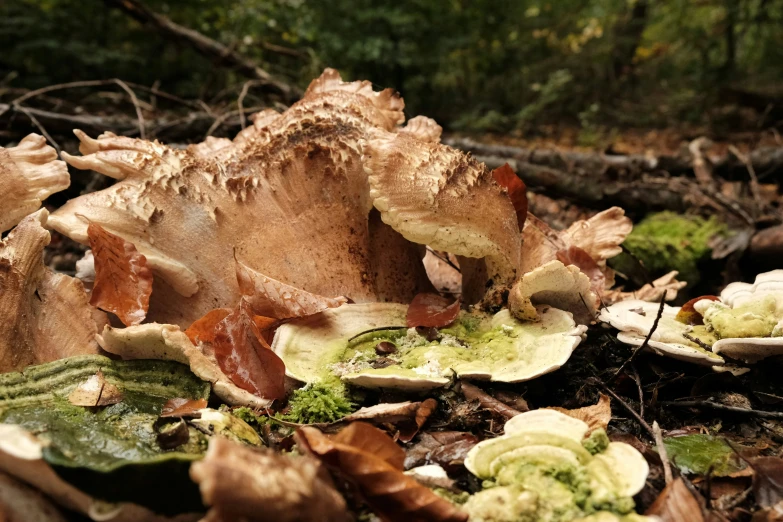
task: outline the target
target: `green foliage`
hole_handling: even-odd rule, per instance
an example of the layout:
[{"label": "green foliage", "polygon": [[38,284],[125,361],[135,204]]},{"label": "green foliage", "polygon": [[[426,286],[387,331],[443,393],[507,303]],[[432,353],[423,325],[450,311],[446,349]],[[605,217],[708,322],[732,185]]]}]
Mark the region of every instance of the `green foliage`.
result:
[{"label": "green foliage", "polygon": [[[671,212],[661,212],[649,215],[635,226],[623,245],[643,264],[653,277],[676,269],[679,273],[678,279],[694,284],[699,281],[698,263],[710,254],[710,240],[716,236],[723,236],[727,234],[727,226],[713,217],[706,219],[681,215]],[[622,272],[626,269],[624,265],[633,262],[618,255],[617,261],[611,262],[612,266]]]},{"label": "green foliage", "polygon": [[712,476],[719,477],[727,476],[746,467],[743,461],[738,458],[735,451],[731,448],[724,438],[703,434],[694,434],[676,437],[668,437],[663,440],[668,457],[683,473],[705,475],[711,472]]},{"label": "green foliage", "polygon": [[282,419],[302,424],[323,423],[333,422],[353,412],[355,408],[354,404],[346,397],[344,392],[341,388],[319,384],[311,384],[294,391],[289,401],[289,411]]},{"label": "green foliage", "polygon": [[[721,0],[653,2],[649,0],[503,0],[487,1],[423,0],[306,2],[302,0],[235,0],[227,3],[204,0],[143,0],[147,6],[256,60],[264,68],[303,86],[326,65],[340,69],[347,78],[366,78],[381,86],[393,86],[404,93],[409,115],[423,113],[458,128],[483,131],[528,130],[542,123],[565,120],[583,126],[582,143],[599,144],[607,135],[601,123],[650,125],[676,118],[703,122],[724,86],[764,91],[776,87],[783,72],[783,0]],[[160,88],[181,96],[233,102],[245,79],[211,62],[186,45],[173,41],[99,1],[59,0],[18,0],[0,4],[0,81],[11,87],[34,88],[61,82],[115,77]]]}]

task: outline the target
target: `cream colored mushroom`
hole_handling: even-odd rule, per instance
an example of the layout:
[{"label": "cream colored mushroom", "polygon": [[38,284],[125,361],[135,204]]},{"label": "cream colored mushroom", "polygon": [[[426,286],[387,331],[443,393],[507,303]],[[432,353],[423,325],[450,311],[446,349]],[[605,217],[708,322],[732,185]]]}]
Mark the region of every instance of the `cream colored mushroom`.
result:
[{"label": "cream colored mushroom", "polygon": [[590,279],[574,265],[565,266],[559,260],[550,262],[522,276],[520,280],[514,284],[508,297],[509,309],[518,320],[533,321],[540,319],[534,304],[546,304],[573,314],[575,320],[580,324],[588,324],[594,320],[596,310],[597,296],[590,290]]},{"label": "cream colored mushroom", "polygon": [[0,271],[0,358],[0,372],[19,370],[27,366],[80,354],[99,353],[100,349],[95,339],[98,329],[107,323],[106,315],[90,306],[88,297],[81,282],[77,279],[53,272],[44,266],[42,256],[44,248],[50,242],[50,233],[41,226],[46,224],[48,213],[44,208],[23,219],[19,224],[0,244],[0,266],[6,267]]},{"label": "cream colored mushroom", "polygon": [[29,134],[16,147],[0,148],[0,184],[3,188],[2,210],[0,212],[0,233],[10,229],[24,217],[40,208],[42,201],[52,194],[68,188],[70,181],[66,165],[63,161],[58,160],[56,152],[41,135]]},{"label": "cream colored mushroom", "polygon": [[211,383],[213,390],[222,400],[231,405],[261,408],[269,407],[271,402],[236,386],[223,372],[212,354],[205,353],[191,343],[190,339],[175,325],[151,323],[123,328],[114,328],[107,325],[98,339],[104,350],[126,359],[154,359],[175,361],[188,365],[195,376]]}]

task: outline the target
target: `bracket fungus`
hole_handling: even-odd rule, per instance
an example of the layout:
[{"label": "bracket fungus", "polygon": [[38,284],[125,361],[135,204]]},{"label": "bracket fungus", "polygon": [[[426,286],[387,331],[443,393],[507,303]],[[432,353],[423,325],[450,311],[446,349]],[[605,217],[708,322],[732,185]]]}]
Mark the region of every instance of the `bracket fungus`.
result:
[{"label": "bracket fungus", "polygon": [[619,442],[610,442],[603,429],[595,429],[588,437],[589,426],[584,422],[554,410],[533,410],[516,416],[506,422],[504,435],[481,442],[469,451],[464,463],[468,470],[484,481],[485,489],[471,496],[465,506],[473,521],[547,520],[560,521],[617,520],[630,521],[650,520],[634,514],[633,496],[643,488],[649,469],[644,457],[630,445]]},{"label": "bracket fungus", "polygon": [[46,144],[44,137],[36,134],[30,134],[20,141],[16,147],[0,148],[0,184],[3,188],[3,206],[0,212],[0,233],[10,229],[23,218],[39,209],[43,200],[52,194],[68,188],[70,181],[66,165],[63,161],[57,159],[57,154],[54,148]]},{"label": "bracket fungus", "polygon": [[[687,324],[677,319],[681,308],[665,306],[659,324],[647,344],[656,352],[686,361],[719,366],[724,363],[722,355],[749,363],[774,355],[783,354],[783,269],[757,275],[754,284],[740,283],[731,283],[721,293],[719,300],[707,297],[694,299],[687,315],[681,317],[698,316],[700,324]],[[623,342],[640,346],[652,328],[658,309],[658,304],[637,301],[623,301],[603,309],[599,317],[619,330],[618,339]]]},{"label": "bracket fungus", "polygon": [[50,233],[42,227],[47,223],[48,211],[41,209],[21,221],[0,244],[0,372],[19,370],[29,365],[52,361],[73,355],[99,353],[100,349],[95,339],[98,329],[108,322],[105,314],[90,306],[89,299],[80,280],[53,272],[43,265],[43,251],[50,240]]},{"label": "bracket fungus", "polygon": [[[462,312],[453,324],[440,330],[437,338],[431,339],[406,326],[407,306],[395,304],[366,304],[362,305],[346,305],[311,316],[290,321],[277,330],[272,347],[285,363],[288,376],[307,383],[336,381],[338,377],[344,382],[364,387],[421,390],[445,386],[454,376],[503,382],[523,382],[555,370],[564,364],[580,341],[586,327],[576,325],[570,313],[547,306],[538,307],[539,322],[521,322],[512,317],[508,310],[502,310],[493,316],[480,312]],[[379,343],[390,343],[395,349],[379,357],[377,347]]]},{"label": "bracket fungus", "polygon": [[[724,359],[709,349],[715,339],[704,327],[694,326],[679,322],[676,318],[680,308],[664,305],[661,318],[647,345],[655,353],[684,361],[708,366],[723,365]],[[655,323],[660,304],[636,300],[627,300],[606,307],[599,313],[599,320],[609,324],[619,330],[617,338],[622,342],[636,346],[641,346]]]}]

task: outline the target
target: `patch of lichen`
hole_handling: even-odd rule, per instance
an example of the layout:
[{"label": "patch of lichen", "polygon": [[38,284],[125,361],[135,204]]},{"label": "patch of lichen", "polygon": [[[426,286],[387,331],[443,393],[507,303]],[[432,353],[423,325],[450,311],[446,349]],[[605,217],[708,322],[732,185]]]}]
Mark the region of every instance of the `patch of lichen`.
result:
[{"label": "patch of lichen", "polygon": [[344,387],[338,386],[332,386],[320,383],[314,383],[294,391],[289,401],[289,411],[282,418],[287,421],[303,424],[324,423],[333,422],[355,411],[355,405],[348,397]]},{"label": "patch of lichen", "polygon": [[[708,219],[692,216],[686,216],[667,211],[649,215],[636,225],[624,243],[629,252],[640,261],[651,276],[658,276],[676,269],[679,273],[678,279],[685,281],[692,285],[698,282],[700,277],[698,264],[711,253],[710,241],[716,236],[724,237],[729,233],[726,225],[714,217]],[[621,273],[629,273],[634,271],[635,261],[626,254],[622,254],[610,261],[610,265]]]}]

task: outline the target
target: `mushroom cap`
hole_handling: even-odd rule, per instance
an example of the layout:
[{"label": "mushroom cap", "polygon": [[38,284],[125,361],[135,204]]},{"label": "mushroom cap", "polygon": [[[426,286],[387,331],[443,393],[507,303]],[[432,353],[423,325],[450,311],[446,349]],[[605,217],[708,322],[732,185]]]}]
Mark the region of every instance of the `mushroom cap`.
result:
[{"label": "mushroom cap", "polygon": [[489,278],[500,284],[510,284],[515,277],[519,263],[519,247],[521,238],[513,205],[487,167],[459,151],[447,146],[419,140],[407,133],[378,134],[367,141],[364,150],[364,163],[368,176],[372,204],[380,211],[382,220],[410,241],[465,257],[486,258]]},{"label": "mushroom cap", "polygon": [[3,188],[3,202],[0,214],[0,233],[11,228],[27,215],[38,210],[42,201],[52,194],[68,188],[70,181],[66,165],[63,161],[57,159],[57,153],[54,148],[46,144],[45,138],[36,134],[30,134],[21,140],[16,147],[0,148],[0,184]]},{"label": "mushroom cap", "polygon": [[574,265],[565,266],[561,261],[551,261],[523,275],[512,287],[508,300],[511,313],[518,319],[528,321],[537,321],[539,317],[534,304],[545,304],[572,313],[576,321],[581,324],[591,323],[595,316],[597,297],[591,290],[589,278]]},{"label": "mushroom cap", "polygon": [[773,295],[777,297],[778,305],[778,311],[783,313],[783,269],[777,269],[769,272],[758,274],[753,284],[738,282],[734,282],[727,285],[720,295],[722,302],[731,307],[737,307],[766,295]]},{"label": "mushroom cap", "polygon": [[346,296],[359,303],[386,300],[405,302],[429,287],[418,246],[410,243],[373,215],[368,182],[361,162],[362,142],[378,134],[391,134],[403,120],[403,101],[391,90],[374,93],[369,82],[342,82],[335,70],[328,70],[308,88],[305,97],[281,114],[262,114],[230,144],[217,140],[186,150],[174,150],[159,143],[109,135],[93,139],[78,131],[82,156],[62,155],[74,167],[94,170],[119,180],[113,187],[73,199],[52,215],[51,227],[84,244],[88,220],[131,243],[144,255],[156,276],[148,318],[185,327],[214,308],[234,306],[240,296],[232,259],[234,253],[249,267],[273,279],[318,296]]},{"label": "mushroom cap", "polygon": [[[440,343],[415,345],[402,355],[404,364],[396,363],[383,368],[348,369],[341,376],[342,381],[369,388],[391,388],[411,390],[425,390],[446,385],[452,377],[487,379],[500,382],[520,382],[529,380],[560,368],[568,359],[580,341],[585,328],[574,324],[571,314],[549,307],[540,307],[541,322],[523,323],[515,320],[506,309],[484,320],[486,330],[494,335],[465,340],[469,345],[456,348],[451,344]],[[285,363],[288,376],[304,382],[317,382],[329,376],[330,367],[338,363],[348,348],[349,342],[363,333],[382,329],[403,328],[407,307],[402,304],[374,304],[348,305],[326,310],[318,314],[289,321],[277,330],[272,347]],[[405,355],[414,352],[423,359],[422,363],[412,367],[404,359]]]},{"label": "mushroom cap", "polygon": [[272,401],[257,396],[235,385],[221,369],[213,355],[207,354],[192,344],[189,338],[175,325],[149,323],[123,328],[116,328],[106,325],[98,339],[102,349],[128,360],[137,359],[151,359],[175,361],[188,365],[193,374],[205,381],[210,382],[216,395],[230,405],[260,408],[270,407]]},{"label": "mushroom cap", "polygon": [[43,250],[50,240],[50,233],[41,226],[47,222],[48,210],[42,209],[21,221],[0,244],[0,273],[0,373],[22,369],[28,365],[51,361],[74,355],[99,353],[100,349],[95,339],[98,329],[108,322],[105,314],[92,307],[82,284],[78,279],[53,272],[43,265]]},{"label": "mushroom cap", "polygon": [[735,359],[741,360],[747,363],[754,363],[768,357],[783,354],[783,337],[757,337],[753,338],[728,338],[722,339],[713,344],[713,351],[717,354],[722,354]]},{"label": "mushroom cap", "polygon": [[625,443],[611,442],[603,452],[592,456],[581,444],[590,427],[586,423],[555,410],[532,410],[511,418],[506,424],[504,436],[482,441],[470,450],[465,460],[465,467],[478,478],[487,479],[494,478],[503,466],[517,460],[536,462],[548,461],[565,462],[582,467],[597,480],[602,481],[609,477],[612,487],[618,496],[632,496],[643,489],[649,470],[646,460],[636,449]]},{"label": "mushroom cap", "polygon": [[[665,305],[658,326],[648,342],[647,346],[656,353],[687,362],[710,366],[721,365],[726,361],[717,354],[717,350],[710,351],[687,341],[682,335],[691,329],[688,325],[679,322],[675,319],[680,308]],[[622,342],[636,346],[641,346],[652,328],[659,309],[660,304],[637,300],[628,300],[613,304],[601,310],[598,319],[609,324],[620,331],[617,338]]]}]

